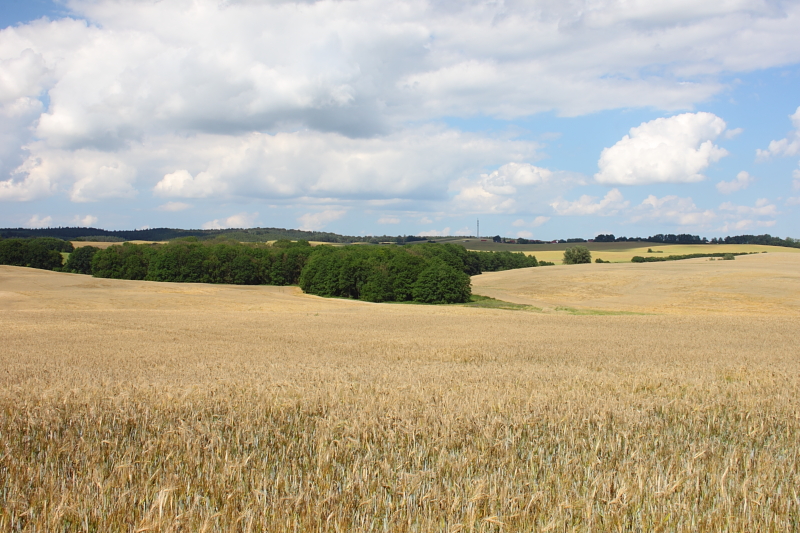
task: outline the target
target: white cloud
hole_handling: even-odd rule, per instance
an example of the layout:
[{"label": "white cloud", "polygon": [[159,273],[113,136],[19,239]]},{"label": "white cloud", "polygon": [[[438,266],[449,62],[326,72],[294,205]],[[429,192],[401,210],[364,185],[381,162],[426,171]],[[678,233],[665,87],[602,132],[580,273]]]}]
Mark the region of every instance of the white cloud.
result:
[{"label": "white cloud", "polygon": [[629,205],[629,202],[625,200],[622,194],[618,189],[614,188],[607,193],[602,200],[596,202],[597,198],[587,195],[583,195],[577,200],[571,202],[561,199],[553,201],[550,205],[559,215],[592,215],[609,216],[618,214],[620,210],[626,209]]},{"label": "white cloud", "polygon": [[74,223],[84,227],[90,227],[97,223],[99,219],[95,216],[89,215],[82,217],[80,215],[76,215],[73,219]]},{"label": "white cloud", "polygon": [[523,230],[524,231],[521,231],[517,232],[517,237],[520,237],[528,239],[532,239],[534,235],[533,234],[532,232]]},{"label": "white cloud", "polygon": [[523,163],[516,163],[512,162],[502,166],[491,174],[481,174],[481,182],[484,189],[491,193],[500,194],[515,194],[517,191],[517,186],[542,184],[550,179],[553,173],[547,169]]},{"label": "white cloud", "polygon": [[252,213],[248,213],[245,212],[233,215],[225,219],[216,219],[202,224],[202,229],[216,229],[239,228],[248,228],[253,227],[258,216],[258,212]]},{"label": "white cloud", "polygon": [[771,227],[776,224],[776,220],[764,221],[756,221],[748,219],[744,219],[733,222],[726,222],[720,229],[720,231],[725,232],[742,231],[754,228],[762,228]]},{"label": "white cloud", "polygon": [[422,216],[418,222],[420,224],[429,224],[433,222],[429,217],[425,216]]},{"label": "white cloud", "polygon": [[183,202],[175,202],[171,201],[161,205],[157,208],[159,211],[176,212],[184,210],[191,207],[191,205]]},{"label": "white cloud", "polygon": [[785,205],[790,206],[795,206],[800,205],[800,196],[796,197],[790,197],[786,199],[785,204]]},{"label": "white cloud", "polygon": [[[425,231],[420,232],[416,235],[424,237],[449,236],[450,234],[450,227],[445,227],[444,229],[440,230],[433,229]],[[469,232],[468,228],[465,232]]]},{"label": "white cloud", "polygon": [[379,224],[398,224],[401,222],[400,218],[392,216],[382,216],[378,221]]},{"label": "white cloud", "polygon": [[536,216],[531,222],[527,222],[523,219],[518,219],[513,222],[511,226],[518,227],[538,227],[550,220],[550,217],[542,216]]},{"label": "white cloud", "polygon": [[[423,127],[412,130],[404,130],[381,137],[350,138],[340,134],[305,131],[273,134],[251,133],[242,136],[198,135],[188,139],[175,137],[160,140],[171,159],[186,166],[170,169],[153,190],[156,196],[186,198],[218,197],[275,198],[329,198],[372,200],[443,198],[449,180],[463,176],[475,176],[485,164],[512,156],[536,156],[537,143],[484,138],[477,135],[434,127]],[[152,165],[162,164],[156,159]]]},{"label": "white cloud", "polygon": [[700,172],[712,163],[727,155],[727,151],[713,144],[714,140],[725,131],[726,125],[722,119],[711,113],[683,113],[669,118],[659,118],[632,128],[629,133],[613,146],[603,150],[598,165],[600,170],[594,177],[599,183],[610,184],[638,185],[657,183],[682,183],[697,182],[706,178]]},{"label": "white cloud", "polygon": [[50,227],[52,220],[51,216],[40,217],[37,215],[33,215],[27,222],[26,226],[33,228],[41,228]]},{"label": "white cloud", "polygon": [[453,208],[461,213],[512,213],[520,211],[536,211],[546,208],[546,198],[553,196],[576,185],[585,183],[583,177],[577,174],[560,171],[554,171],[529,164],[512,162],[504,165],[493,172],[480,174],[477,179],[463,179],[451,181],[450,189],[458,192],[453,199]]},{"label": "white cloud", "polygon": [[306,231],[321,230],[329,223],[342,218],[346,214],[346,210],[329,209],[320,212],[312,213],[307,213],[298,218],[298,220],[301,224],[300,229]]},{"label": "white cloud", "polygon": [[634,222],[646,220],[664,224],[674,224],[682,226],[704,226],[717,219],[717,214],[712,210],[703,210],[697,207],[691,198],[682,198],[672,195],[659,198],[650,194],[641,204],[634,209],[634,214],[631,219]]},{"label": "white cloud", "polygon": [[772,140],[766,150],[757,149],[757,158],[762,160],[774,156],[789,156],[800,155],[800,105],[794,114],[789,117],[795,129],[788,134],[787,137],[779,140]]},{"label": "white cloud", "polygon": [[742,171],[737,174],[735,179],[729,182],[721,181],[716,184],[716,187],[719,192],[723,194],[730,194],[737,191],[745,189],[755,180],[747,171]]},{"label": "white cloud", "polygon": [[774,204],[770,204],[768,200],[764,198],[756,200],[754,207],[747,206],[735,205],[730,202],[723,203],[719,207],[720,210],[737,214],[737,215],[756,216],[774,216],[778,214],[777,208]]},{"label": "white cloud", "polygon": [[[440,2],[427,1],[269,2],[77,0],[67,3],[74,16],[50,22],[42,20],[0,30],[0,169],[0,199],[25,201],[63,192],[76,202],[133,197],[138,184],[163,197],[188,198],[229,196],[270,197],[445,198],[449,181],[471,178],[500,163],[530,161],[536,148],[532,143],[408,127],[450,116],[524,117],[547,110],[567,116],[614,108],[653,107],[666,110],[687,109],[726,88],[717,76],[800,62],[795,30],[800,24],[800,5],[750,1],[639,3],[601,1],[588,3]],[[504,205],[509,191],[547,181],[542,174],[513,172],[511,167],[487,175],[483,189],[497,199],[474,192],[463,197],[496,212],[528,207]],[[721,151],[702,142],[683,170],[645,171],[643,181],[692,181]],[[98,162],[88,175],[78,172],[64,153],[83,150]],[[613,165],[599,175],[621,180]],[[100,154],[118,161],[99,164]]]},{"label": "white cloud", "polygon": [[153,190],[155,195],[163,197],[202,198],[224,193],[225,188],[225,184],[215,180],[213,176],[206,172],[201,172],[194,178],[186,169],[181,169],[165,175],[155,186]]},{"label": "white cloud", "polygon": [[734,129],[730,129],[725,131],[724,136],[727,139],[733,139],[742,133],[745,130],[742,128],[736,128]]}]

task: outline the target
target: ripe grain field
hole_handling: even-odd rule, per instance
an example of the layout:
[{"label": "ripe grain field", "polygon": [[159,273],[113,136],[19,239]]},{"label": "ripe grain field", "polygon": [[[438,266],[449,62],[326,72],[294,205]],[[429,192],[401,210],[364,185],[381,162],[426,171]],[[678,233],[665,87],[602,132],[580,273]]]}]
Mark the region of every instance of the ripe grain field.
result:
[{"label": "ripe grain field", "polygon": [[[800,370],[797,309],[785,301],[768,297],[763,309],[743,304],[725,312],[687,306],[686,311],[635,315],[574,315],[557,312],[529,312],[447,306],[387,305],[310,297],[295,288],[194,285],[108,280],[0,266],[0,531],[784,531],[800,529]],[[784,292],[796,294],[800,257],[793,263],[769,267],[786,273]],[[572,267],[558,266],[526,271],[566,277]],[[642,265],[596,265],[628,268],[635,281]],[[690,278],[697,265],[682,261]],[[604,268],[592,273],[602,283]],[[681,270],[667,274],[679,282]]]}]

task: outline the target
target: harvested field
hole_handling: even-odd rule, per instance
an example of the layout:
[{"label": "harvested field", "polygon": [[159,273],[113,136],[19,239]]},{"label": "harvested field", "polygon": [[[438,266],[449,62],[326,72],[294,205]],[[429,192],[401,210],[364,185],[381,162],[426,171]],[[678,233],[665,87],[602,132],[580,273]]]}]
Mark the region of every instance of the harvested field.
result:
[{"label": "harvested field", "polygon": [[[725,295],[734,293],[720,270],[720,299],[681,310],[645,315],[573,315],[446,306],[390,305],[310,297],[291,287],[238,287],[111,280],[0,266],[0,531],[784,531],[800,529],[800,393],[797,308],[769,291],[781,286],[789,301],[799,295],[790,259],[768,254],[725,262],[593,265],[531,269],[520,275],[585,276],[589,283],[619,287],[626,268],[631,280],[664,267],[685,268],[660,274],[691,287],[698,268],[736,268],[757,287],[743,296],[763,305],[740,305],[731,313]],[[562,284],[546,285],[541,277],[537,297],[577,306],[597,296],[544,294]],[[772,283],[761,280],[777,272],[786,274]],[[514,291],[508,278],[500,288]]]}]

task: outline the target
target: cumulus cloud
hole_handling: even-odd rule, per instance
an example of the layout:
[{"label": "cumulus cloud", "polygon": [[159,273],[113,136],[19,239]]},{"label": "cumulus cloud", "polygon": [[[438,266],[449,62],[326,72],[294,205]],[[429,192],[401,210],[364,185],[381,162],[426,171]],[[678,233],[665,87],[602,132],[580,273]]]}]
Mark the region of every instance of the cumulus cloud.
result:
[{"label": "cumulus cloud", "polygon": [[706,178],[700,172],[729,153],[716,145],[712,142],[726,130],[726,124],[722,119],[711,113],[683,113],[669,118],[659,118],[634,128],[613,146],[603,150],[598,165],[600,170],[594,177],[599,183],[610,184],[639,185],[657,183],[687,183],[701,181]]},{"label": "cumulus cloud", "polygon": [[52,218],[53,217],[49,216],[41,217],[38,215],[34,215],[27,221],[26,225],[31,228],[43,228],[51,226]]},{"label": "cumulus cloud", "polygon": [[751,216],[774,216],[778,214],[777,207],[769,202],[769,200],[762,198],[763,199],[758,199],[753,207],[747,206],[735,205],[730,202],[723,203],[719,207],[720,210],[740,215]]},{"label": "cumulus cloud", "polygon": [[328,223],[341,219],[347,212],[347,210],[328,209],[319,212],[307,213],[298,218],[298,220],[301,224],[300,229],[306,231],[322,230]]},{"label": "cumulus cloud", "polygon": [[755,228],[765,228],[774,226],[777,222],[775,220],[765,221],[761,221],[746,219],[736,221],[726,222],[720,227],[720,231],[725,232],[732,232],[734,231],[739,232]]},{"label": "cumulus cloud", "polygon": [[640,205],[634,208],[631,220],[635,222],[646,220],[664,224],[673,224],[681,226],[705,226],[717,219],[717,214],[712,210],[704,210],[697,207],[691,198],[683,198],[673,195],[660,198],[650,194]]},{"label": "cumulus cloud", "polygon": [[597,201],[597,197],[593,197],[588,195],[583,195],[577,200],[571,202],[561,199],[553,201],[550,205],[559,215],[591,215],[608,216],[615,215],[629,206],[629,202],[625,200],[622,194],[618,189],[614,188],[607,193],[601,200]]},{"label": "cumulus cloud", "polygon": [[735,179],[729,182],[723,181],[718,182],[716,185],[718,191],[723,194],[731,194],[734,192],[745,189],[755,180],[747,171],[742,171],[737,174]]},{"label": "cumulus cloud", "polygon": [[80,215],[76,215],[73,219],[73,223],[77,224],[77,225],[85,227],[89,227],[95,225],[98,221],[97,217],[92,215],[88,215],[81,217]]},{"label": "cumulus cloud", "polygon": [[245,212],[233,215],[224,219],[216,219],[202,224],[202,229],[216,229],[239,228],[248,228],[253,227],[258,216],[258,212],[252,213],[248,213]]},{"label": "cumulus cloud", "polygon": [[187,209],[191,207],[189,203],[171,201],[161,205],[157,208],[159,211],[176,212],[181,211]]},{"label": "cumulus cloud", "polygon": [[[417,236],[427,237],[446,236],[450,236],[450,227],[446,227],[440,230],[433,229],[419,232]],[[466,230],[467,232],[470,230]]]},{"label": "cumulus cloud", "polygon": [[582,176],[561,171],[555,171],[525,163],[511,162],[490,173],[483,173],[476,179],[462,179],[451,182],[450,189],[457,192],[453,200],[454,208],[460,212],[481,213],[512,213],[520,211],[536,211],[546,207],[545,199],[584,182]]},{"label": "cumulus cloud", "polygon": [[800,155],[800,105],[797,110],[789,117],[795,129],[788,134],[787,137],[779,140],[772,140],[769,144],[767,150],[757,149],[757,159],[767,159],[773,156],[791,156]]},{"label": "cumulus cloud", "polygon": [[[483,138],[477,135],[434,127],[424,127],[373,138],[351,138],[340,134],[306,131],[271,134],[251,133],[242,136],[198,135],[191,139],[165,138],[160,140],[172,160],[187,165],[177,170],[171,169],[155,186],[152,193],[161,197],[188,198],[230,197],[265,198],[331,198],[373,200],[444,198],[448,180],[462,176],[474,176],[489,162],[512,156],[535,156],[539,147],[536,143]],[[522,171],[520,180],[531,178]],[[162,164],[159,160],[153,160],[152,165]]]},{"label": "cumulus cloud", "polygon": [[186,169],[181,169],[174,172],[166,174],[153,188],[154,195],[165,197],[202,198],[224,193],[225,188],[225,183],[216,181],[212,175],[206,172],[201,172],[194,178]]},{"label": "cumulus cloud", "polygon": [[[513,222],[511,226],[518,227],[538,227],[550,220],[550,217],[542,216],[536,216],[531,222],[527,222],[523,219],[518,219]],[[525,235],[519,235],[524,236]]]},{"label": "cumulus cloud", "polygon": [[380,224],[398,224],[401,222],[400,218],[393,216],[384,216],[380,218],[379,217],[378,222]]}]

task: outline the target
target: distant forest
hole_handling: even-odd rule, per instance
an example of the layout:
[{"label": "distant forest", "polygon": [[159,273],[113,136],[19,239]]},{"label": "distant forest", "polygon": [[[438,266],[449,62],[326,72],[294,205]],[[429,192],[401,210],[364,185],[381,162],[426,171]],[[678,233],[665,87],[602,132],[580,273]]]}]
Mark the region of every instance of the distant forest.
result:
[{"label": "distant forest", "polygon": [[56,228],[12,228],[0,229],[0,238],[11,238],[50,237],[73,241],[119,242],[136,240],[151,241],[166,241],[193,236],[199,240],[210,240],[220,237],[241,242],[261,242],[281,240],[301,240],[331,243],[345,243],[368,242],[372,243],[391,242],[399,244],[426,241],[427,237],[409,236],[349,236],[332,233],[279,228],[223,229],[216,230],[194,229],[188,230],[168,228],[159,228],[132,230],[109,230],[80,227],[60,227]]},{"label": "distant forest", "polygon": [[[193,237],[199,240],[209,240],[221,237],[241,242],[261,242],[281,240],[301,240],[331,243],[392,243],[401,244],[425,242],[429,237],[399,235],[395,236],[350,236],[327,232],[307,231],[281,228],[221,229],[217,230],[158,228],[134,230],[107,230],[95,228],[75,227],[59,227],[55,228],[10,228],[0,229],[0,238],[23,238],[50,237],[73,241],[121,242],[134,240],[153,241],[169,241],[186,237]],[[800,248],[800,239],[788,238],[784,239],[767,234],[761,235],[742,235],[708,239],[697,235],[685,234],[658,234],[646,237],[618,237],[612,234],[600,234],[595,237],[594,242],[644,242],[664,244],[754,244]],[[498,242],[521,244],[540,244],[552,242],[565,243],[576,243],[589,242],[583,238],[572,238],[547,241],[520,238],[512,239],[498,236],[486,238]]]}]

